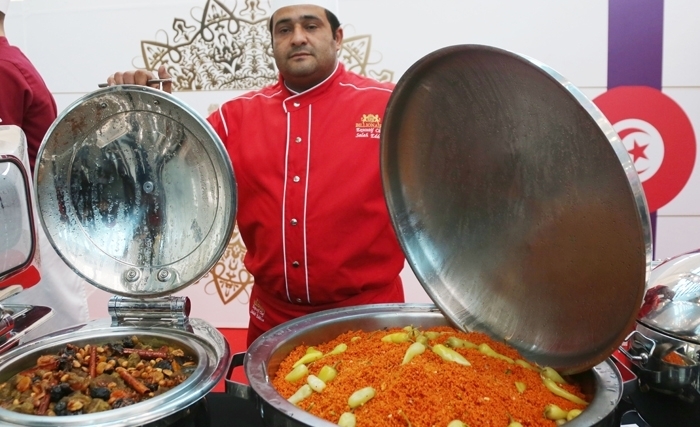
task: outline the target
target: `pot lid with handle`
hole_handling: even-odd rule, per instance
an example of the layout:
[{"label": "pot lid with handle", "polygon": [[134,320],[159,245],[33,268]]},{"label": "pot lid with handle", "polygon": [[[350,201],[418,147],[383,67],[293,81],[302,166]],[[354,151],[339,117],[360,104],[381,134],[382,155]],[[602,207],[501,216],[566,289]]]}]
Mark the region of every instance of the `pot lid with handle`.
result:
[{"label": "pot lid with handle", "polygon": [[700,249],[666,259],[652,269],[643,302],[638,314],[638,321],[650,328],[654,329],[681,340],[700,345]]},{"label": "pot lid with handle", "polygon": [[94,286],[117,295],[139,298],[158,297],[174,293],[199,279],[213,267],[225,250],[234,227],[237,198],[235,179],[228,155],[221,141],[206,120],[175,97],[161,91],[142,86],[122,85],[98,90],[82,97],[61,113],[48,131],[39,151],[35,176],[36,197],[40,220],[52,245],[68,266]]},{"label": "pot lid with handle", "polygon": [[407,259],[422,286],[443,312],[458,328],[481,330],[512,345],[528,359],[570,374],[586,370],[610,356],[631,329],[640,306],[651,259],[650,221],[641,183],[623,144],[603,114],[576,87],[552,69],[532,59],[490,46],[460,45],[440,49],[419,60],[402,76],[390,98],[382,130],[381,165],[385,195],[393,224]]},{"label": "pot lid with handle", "polygon": [[40,278],[34,266],[38,243],[36,232],[36,218],[32,202],[30,169],[28,157],[26,136],[20,127],[13,125],[0,125],[0,289],[12,286],[30,287],[38,282]]}]

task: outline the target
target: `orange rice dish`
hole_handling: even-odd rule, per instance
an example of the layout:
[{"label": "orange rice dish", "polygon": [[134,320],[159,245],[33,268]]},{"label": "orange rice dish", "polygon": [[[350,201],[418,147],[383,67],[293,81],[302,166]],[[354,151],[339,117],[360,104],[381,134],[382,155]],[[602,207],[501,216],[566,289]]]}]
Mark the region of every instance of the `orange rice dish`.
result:
[{"label": "orange rice dish", "polygon": [[[271,384],[286,399],[314,415],[342,426],[371,427],[523,427],[564,425],[585,409],[588,400],[579,387],[554,373],[559,379],[553,382],[545,378],[551,370],[525,362],[516,350],[481,333],[465,333],[446,326],[426,329],[407,327],[368,332],[362,331],[349,331],[328,342],[311,347],[299,345],[281,362]],[[322,384],[317,381],[322,376]]]}]

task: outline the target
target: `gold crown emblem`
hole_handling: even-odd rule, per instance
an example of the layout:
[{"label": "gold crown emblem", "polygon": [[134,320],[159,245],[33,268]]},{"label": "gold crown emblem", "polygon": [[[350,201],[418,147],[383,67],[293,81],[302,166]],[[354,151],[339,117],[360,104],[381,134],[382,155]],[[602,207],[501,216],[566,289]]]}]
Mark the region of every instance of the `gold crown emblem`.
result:
[{"label": "gold crown emblem", "polygon": [[380,123],[380,118],[379,114],[363,114],[361,120],[362,123]]}]

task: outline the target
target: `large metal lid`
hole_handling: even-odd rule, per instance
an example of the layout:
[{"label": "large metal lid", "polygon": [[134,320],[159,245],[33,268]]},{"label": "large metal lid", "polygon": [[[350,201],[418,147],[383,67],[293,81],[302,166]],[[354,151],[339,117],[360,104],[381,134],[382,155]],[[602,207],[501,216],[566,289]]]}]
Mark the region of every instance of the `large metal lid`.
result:
[{"label": "large metal lid", "polygon": [[[19,127],[12,125],[2,125],[0,129],[0,286],[6,286],[24,282],[21,274],[29,268],[34,260],[37,244],[34,211],[31,201],[31,180],[29,174],[29,161],[26,153],[27,147],[25,134]],[[25,283],[26,287],[35,283]]]},{"label": "large metal lid", "polygon": [[145,87],[124,85],[99,90],[81,97],[60,115],[49,130],[40,149],[35,174],[37,205],[41,222],[52,245],[67,264],[90,283],[108,292],[130,297],[157,297],[175,292],[202,277],[223,254],[233,229],[237,202],[235,181],[230,161],[221,141],[207,122],[178,99],[164,92]]},{"label": "large metal lid", "polygon": [[685,341],[700,345],[700,249],[673,257],[663,261],[652,269],[643,303],[638,316],[639,321],[649,327]]},{"label": "large metal lid", "polygon": [[531,360],[570,373],[586,370],[610,356],[631,329],[641,302],[651,259],[649,216],[640,181],[625,148],[606,118],[578,89],[548,66],[516,54],[488,46],[464,45],[440,49],[419,60],[401,77],[389,102],[382,131],[381,166],[386,199],[397,235],[412,269],[431,298],[457,327],[484,331],[509,343]]}]

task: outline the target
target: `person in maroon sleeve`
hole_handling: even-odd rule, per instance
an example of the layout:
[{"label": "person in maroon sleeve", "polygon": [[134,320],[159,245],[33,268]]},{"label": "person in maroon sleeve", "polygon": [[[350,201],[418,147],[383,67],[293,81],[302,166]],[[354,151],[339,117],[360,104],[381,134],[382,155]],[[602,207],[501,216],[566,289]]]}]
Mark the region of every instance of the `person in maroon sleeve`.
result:
[{"label": "person in maroon sleeve", "polygon": [[[238,186],[239,207],[237,221],[247,252],[244,260],[246,268],[255,278],[250,300],[249,345],[264,331],[296,317],[327,309],[371,303],[404,302],[404,293],[400,275],[405,259],[392,227],[383,193],[380,172],[380,132],[386,106],[394,85],[373,80],[348,71],[337,59],[344,33],[329,1],[273,2],[273,14],[270,20],[274,58],[280,73],[278,83],[230,100],[209,116],[208,120],[225,144],[233,165]],[[108,84],[146,84],[154,75],[145,69],[110,75]],[[158,72],[159,78],[171,78],[162,66]],[[166,83],[162,89],[171,92],[171,83]]]},{"label": "person in maroon sleeve", "polygon": [[57,109],[55,101],[42,78],[34,66],[19,48],[10,45],[6,37],[4,26],[5,17],[9,7],[10,0],[0,0],[0,125],[15,125],[20,127],[25,134],[30,165],[33,172],[37,152],[46,132],[57,116]]},{"label": "person in maroon sleeve", "polygon": [[[33,170],[37,153],[45,134],[57,116],[57,109],[54,99],[43,80],[33,65],[19,49],[10,45],[5,36],[4,24],[10,0],[0,0],[0,125],[15,125],[22,129],[26,137],[28,159]],[[62,329],[86,323],[89,319],[89,315],[84,281],[66,265],[52,247],[41,226],[37,226],[38,249],[35,256],[39,273],[39,283],[2,301],[3,304],[38,305],[51,307],[55,313],[51,319],[24,336],[23,343]]]}]

